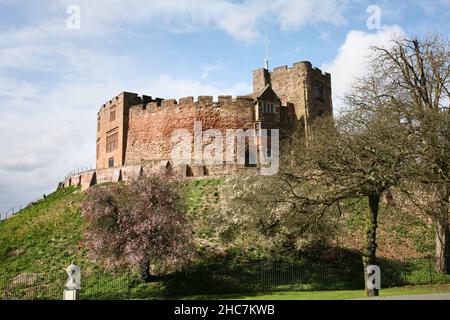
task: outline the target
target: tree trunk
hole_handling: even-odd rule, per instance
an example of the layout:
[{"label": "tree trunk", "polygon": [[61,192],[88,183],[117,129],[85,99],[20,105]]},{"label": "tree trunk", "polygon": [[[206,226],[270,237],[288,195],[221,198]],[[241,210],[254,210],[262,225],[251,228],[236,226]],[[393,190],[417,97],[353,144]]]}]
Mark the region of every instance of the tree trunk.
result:
[{"label": "tree trunk", "polygon": [[147,283],[151,281],[152,277],[150,273],[150,266],[149,262],[145,262],[141,263],[141,276],[143,280]]},{"label": "tree trunk", "polygon": [[166,279],[168,277],[170,277],[170,275],[156,275],[151,273],[150,261],[145,263],[141,263],[140,267],[141,273],[141,278],[145,283],[156,282]]},{"label": "tree trunk", "polygon": [[366,270],[367,266],[376,264],[376,253],[377,247],[376,240],[377,222],[379,209],[379,205],[381,197],[379,194],[375,194],[368,196],[370,211],[366,227],[366,245],[363,251],[363,260],[365,279],[365,283],[366,293],[368,297],[379,296],[379,290],[375,289],[369,289],[367,286],[367,275]]},{"label": "tree trunk", "polygon": [[440,206],[439,211],[435,220],[435,266],[438,273],[446,274],[450,274],[450,242],[449,209],[449,203],[448,186],[444,184],[439,190],[440,196]]},{"label": "tree trunk", "polygon": [[444,274],[450,274],[450,267],[449,263],[450,257],[450,235],[448,218],[446,222],[444,219],[438,219],[435,223],[435,250],[436,272]]}]

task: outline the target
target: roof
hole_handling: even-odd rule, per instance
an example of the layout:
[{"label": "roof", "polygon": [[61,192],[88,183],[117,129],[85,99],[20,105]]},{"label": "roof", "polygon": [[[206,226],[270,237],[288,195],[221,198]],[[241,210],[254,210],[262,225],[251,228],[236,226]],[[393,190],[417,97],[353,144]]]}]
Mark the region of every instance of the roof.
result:
[{"label": "roof", "polygon": [[253,98],[255,101],[255,102],[260,99],[266,99],[270,101],[272,100],[276,100],[280,102],[281,102],[281,100],[274,91],[270,84],[268,84],[261,90],[252,94],[248,95],[248,96]]}]

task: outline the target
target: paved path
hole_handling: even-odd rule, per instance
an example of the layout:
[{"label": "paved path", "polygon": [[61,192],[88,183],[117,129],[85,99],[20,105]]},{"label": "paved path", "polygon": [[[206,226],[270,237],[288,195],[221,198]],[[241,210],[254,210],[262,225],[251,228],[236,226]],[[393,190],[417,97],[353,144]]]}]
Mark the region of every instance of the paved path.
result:
[{"label": "paved path", "polygon": [[363,299],[361,300],[450,300],[450,293],[437,293],[435,294],[431,294],[411,295],[398,296],[384,297],[379,297],[375,298]]}]

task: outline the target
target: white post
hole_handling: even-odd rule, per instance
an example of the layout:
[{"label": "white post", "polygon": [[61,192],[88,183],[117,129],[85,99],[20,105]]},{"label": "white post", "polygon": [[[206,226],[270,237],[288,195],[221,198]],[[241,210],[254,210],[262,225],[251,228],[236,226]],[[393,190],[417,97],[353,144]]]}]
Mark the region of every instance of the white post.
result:
[{"label": "white post", "polygon": [[64,289],[63,300],[76,300],[76,294],[77,290],[75,288],[74,290]]},{"label": "white post", "polygon": [[68,279],[64,287],[63,300],[76,300],[77,298],[77,290],[81,290],[81,275],[80,268],[72,263],[66,270],[66,271],[68,275]]}]

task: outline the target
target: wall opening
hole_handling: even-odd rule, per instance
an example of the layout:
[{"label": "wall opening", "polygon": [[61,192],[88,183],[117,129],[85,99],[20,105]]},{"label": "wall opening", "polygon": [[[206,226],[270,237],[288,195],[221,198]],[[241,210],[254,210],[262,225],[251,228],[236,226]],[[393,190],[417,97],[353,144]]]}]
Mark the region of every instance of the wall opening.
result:
[{"label": "wall opening", "polygon": [[165,174],[168,175],[173,175],[174,173],[173,167],[172,166],[170,162],[167,162],[165,166]]},{"label": "wall opening", "polygon": [[192,169],[189,165],[186,165],[186,177],[194,177],[194,173]]},{"label": "wall opening", "polygon": [[97,183],[97,177],[96,172],[94,172],[91,179],[90,184],[90,186],[96,185]]},{"label": "wall opening", "polygon": [[257,164],[250,162],[254,162],[254,159],[257,159],[257,155],[253,152],[255,151],[247,150],[246,149],[245,158],[245,167],[250,167],[248,168],[257,167]]}]

